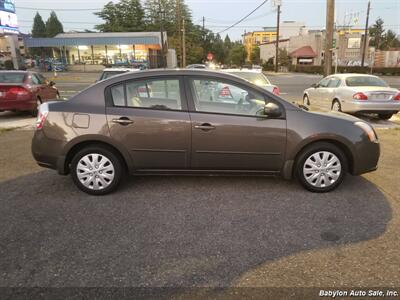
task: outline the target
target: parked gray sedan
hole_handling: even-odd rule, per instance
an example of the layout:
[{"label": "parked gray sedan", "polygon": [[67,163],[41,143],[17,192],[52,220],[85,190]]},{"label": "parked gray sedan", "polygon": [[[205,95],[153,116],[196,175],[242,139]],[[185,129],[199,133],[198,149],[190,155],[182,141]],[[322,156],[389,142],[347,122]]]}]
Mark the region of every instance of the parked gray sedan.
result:
[{"label": "parked gray sedan", "polygon": [[400,91],[394,88],[390,88],[387,83],[380,78],[376,76],[361,74],[334,74],[323,79],[318,83],[309,88],[304,91],[303,102],[304,105],[311,105],[324,109],[352,113],[361,112],[378,114],[381,119],[389,119],[400,110]]},{"label": "parked gray sedan", "polygon": [[[287,179],[296,177],[304,187],[313,192],[326,192],[334,189],[340,184],[347,172],[356,175],[376,170],[380,152],[377,136],[369,124],[351,116],[333,113],[327,114],[307,112],[258,86],[236,76],[219,72],[199,70],[155,70],[124,74],[99,82],[64,102],[52,102],[41,105],[32,146],[33,156],[41,166],[57,169],[60,174],[71,174],[76,185],[85,192],[98,195],[108,193],[115,189],[126,174],[239,174],[280,175]],[[224,89],[223,95],[229,96],[229,101],[215,93],[216,88]],[[227,93],[226,87],[242,91],[239,93]]]}]

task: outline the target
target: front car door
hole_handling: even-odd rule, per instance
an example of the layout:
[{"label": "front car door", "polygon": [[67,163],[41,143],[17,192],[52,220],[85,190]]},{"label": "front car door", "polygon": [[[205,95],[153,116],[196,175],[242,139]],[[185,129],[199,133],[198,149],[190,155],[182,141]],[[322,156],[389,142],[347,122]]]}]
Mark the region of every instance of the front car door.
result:
[{"label": "front car door", "polygon": [[187,76],[185,80],[187,89],[190,93],[189,106],[192,123],[192,147],[191,168],[197,170],[235,170],[279,172],[283,165],[286,142],[286,123],[283,106],[281,117],[272,119],[262,115],[266,99],[265,95],[253,90],[245,85],[236,83],[213,77],[199,76]]},{"label": "front car door", "polygon": [[326,89],[330,80],[330,77],[325,77],[327,78],[322,79],[316,86],[315,88],[310,90],[310,101],[313,105],[318,107],[320,108],[324,108],[324,100],[326,92]]},{"label": "front car door", "polygon": [[181,77],[164,76],[164,77],[130,80],[115,84],[106,89],[107,106],[106,110],[110,133],[113,139],[122,144],[129,150],[136,171],[176,169],[188,169],[191,137],[191,126],[189,114],[187,110],[187,103],[183,89],[183,81]]},{"label": "front car door", "polygon": [[332,104],[333,100],[336,95],[336,91],[340,84],[341,84],[341,80],[339,78],[335,77],[331,77],[328,83],[326,90],[323,101],[325,110],[326,109],[329,110],[332,108]]}]

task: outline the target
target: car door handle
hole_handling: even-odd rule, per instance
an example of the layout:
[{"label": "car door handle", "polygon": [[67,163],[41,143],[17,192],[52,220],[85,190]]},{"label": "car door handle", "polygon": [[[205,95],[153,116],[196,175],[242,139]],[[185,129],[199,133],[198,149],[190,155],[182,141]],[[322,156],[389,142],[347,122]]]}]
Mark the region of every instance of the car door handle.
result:
[{"label": "car door handle", "polygon": [[118,119],[112,119],[112,122],[115,123],[122,125],[128,125],[133,123],[135,122],[130,119],[126,117],[122,117]]},{"label": "car door handle", "polygon": [[210,130],[214,130],[216,127],[208,123],[204,123],[200,125],[195,125],[194,128],[196,129],[200,129],[206,131]]}]

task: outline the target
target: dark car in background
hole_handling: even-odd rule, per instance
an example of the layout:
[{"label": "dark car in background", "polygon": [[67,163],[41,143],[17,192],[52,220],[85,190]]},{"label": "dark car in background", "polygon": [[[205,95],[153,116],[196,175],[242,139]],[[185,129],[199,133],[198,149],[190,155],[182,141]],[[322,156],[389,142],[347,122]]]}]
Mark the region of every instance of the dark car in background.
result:
[{"label": "dark car in background", "polygon": [[59,98],[59,93],[54,82],[48,81],[44,76],[39,73],[26,71],[0,71],[0,111],[28,111],[32,113],[32,115],[36,115],[39,105],[50,100],[57,99]]},{"label": "dark car in background", "polygon": [[[187,69],[183,70],[158,70],[129,73],[101,81],[64,102],[51,102],[41,105],[32,144],[33,155],[40,166],[57,169],[60,174],[71,174],[76,185],[85,192],[97,195],[109,193],[115,189],[126,174],[240,174],[279,175],[287,179],[296,177],[304,187],[313,192],[328,192],[339,186],[347,172],[356,175],[375,170],[379,159],[380,149],[376,133],[369,124],[354,117],[338,113],[325,114],[308,112],[286,101],[263,88],[238,77],[220,72]],[[226,93],[227,87],[236,93]]]}]

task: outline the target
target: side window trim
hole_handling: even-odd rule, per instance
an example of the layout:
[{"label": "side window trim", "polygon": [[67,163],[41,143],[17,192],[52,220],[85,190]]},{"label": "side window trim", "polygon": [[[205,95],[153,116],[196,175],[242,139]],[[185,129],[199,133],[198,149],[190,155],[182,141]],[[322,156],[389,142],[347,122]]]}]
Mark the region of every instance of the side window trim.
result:
[{"label": "side window trim", "polygon": [[[140,77],[136,78],[128,79],[118,82],[116,82],[106,87],[104,91],[105,101],[106,107],[117,107],[127,109],[144,109],[148,110],[169,111],[184,112],[188,112],[188,103],[184,86],[184,80],[183,76],[179,75],[173,75],[171,76],[167,75],[162,76],[156,76]],[[178,80],[179,84],[179,89],[181,105],[181,109],[164,109],[149,107],[133,107],[127,105],[127,92],[126,88],[128,83],[132,82],[151,81],[160,81],[162,80]],[[118,106],[114,105],[111,92],[112,88],[119,85],[124,85],[124,96],[125,106]],[[146,82],[146,89],[148,88]]]},{"label": "side window trim", "polygon": [[255,90],[247,86],[228,79],[223,79],[225,83],[234,85],[248,89],[257,93],[261,94],[264,98],[265,103],[272,102],[278,105],[282,110],[282,116],[277,118],[267,118],[266,116],[258,115],[235,114],[227,113],[209,112],[197,111],[195,105],[194,97],[192,87],[189,80],[201,79],[199,80],[213,80],[217,81],[222,79],[221,78],[211,76],[193,75],[184,75],[184,86],[186,94],[188,105],[188,109],[189,113],[195,113],[208,114],[221,115],[234,116],[247,117],[259,119],[286,119],[286,110],[284,105],[278,101],[272,98],[270,98],[264,93]]}]

